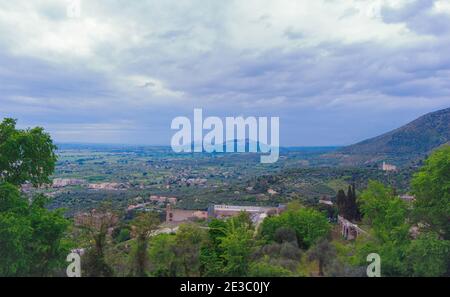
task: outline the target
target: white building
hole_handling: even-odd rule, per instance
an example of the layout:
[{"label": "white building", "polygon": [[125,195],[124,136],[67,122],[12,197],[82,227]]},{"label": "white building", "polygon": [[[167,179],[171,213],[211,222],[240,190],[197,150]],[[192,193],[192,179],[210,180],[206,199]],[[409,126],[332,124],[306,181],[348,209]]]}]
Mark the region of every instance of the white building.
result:
[{"label": "white building", "polygon": [[394,165],[389,164],[383,161],[382,168],[383,171],[396,171],[397,169],[398,168]]}]

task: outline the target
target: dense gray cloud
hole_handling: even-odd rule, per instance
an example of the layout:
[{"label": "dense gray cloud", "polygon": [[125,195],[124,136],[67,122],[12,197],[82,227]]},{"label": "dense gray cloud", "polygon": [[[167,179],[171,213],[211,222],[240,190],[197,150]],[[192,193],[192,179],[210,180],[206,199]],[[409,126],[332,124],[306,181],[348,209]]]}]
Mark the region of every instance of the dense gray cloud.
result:
[{"label": "dense gray cloud", "polygon": [[121,142],[157,144],[169,143],[171,118],[180,115],[191,115],[193,107],[202,107],[207,115],[230,116],[246,115],[263,116],[281,116],[281,145],[338,145],[351,143],[397,127],[423,113],[450,106],[450,34],[450,5],[445,1],[413,0],[333,1],[203,1],[81,1],[81,17],[74,19],[66,16],[67,0],[0,2],[0,116],[18,117],[23,125],[41,125],[47,127],[58,141]]}]

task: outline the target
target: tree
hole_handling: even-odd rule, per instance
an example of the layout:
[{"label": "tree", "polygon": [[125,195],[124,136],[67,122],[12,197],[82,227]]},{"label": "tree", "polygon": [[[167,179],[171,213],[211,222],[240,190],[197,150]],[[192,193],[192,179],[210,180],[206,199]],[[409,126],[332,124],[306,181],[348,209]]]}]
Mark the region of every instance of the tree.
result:
[{"label": "tree", "polygon": [[32,238],[33,229],[27,216],[28,206],[24,199],[21,198],[18,189],[12,185],[8,184],[1,184],[0,187],[0,259],[0,276],[26,276],[29,272],[29,265],[28,244]]},{"label": "tree", "polygon": [[360,214],[357,202],[356,192],[355,190],[355,186],[354,184],[348,187],[347,196],[342,189],[337,192],[336,202],[338,209],[339,214],[345,218],[351,221],[360,220]]},{"label": "tree", "polygon": [[69,224],[67,220],[63,217],[62,211],[48,211],[45,207],[46,198],[42,196],[35,197],[32,203],[28,204],[26,199],[21,196],[17,188],[10,184],[0,184],[0,276],[44,276],[52,274],[56,269],[63,265],[65,257],[69,253],[69,248],[64,240],[66,230]]},{"label": "tree", "polygon": [[150,239],[149,256],[150,267],[152,276],[161,277],[172,277],[183,276],[182,271],[180,268],[179,261],[175,251],[176,247],[176,236],[171,234],[160,234],[155,236]]},{"label": "tree", "polygon": [[336,199],[336,202],[338,209],[339,214],[344,217],[346,216],[346,206],[347,198],[344,191],[342,189],[338,191]]},{"label": "tree", "polygon": [[331,228],[327,218],[324,214],[316,210],[308,208],[303,208],[296,210],[287,210],[280,215],[266,218],[261,225],[261,236],[269,241],[274,241],[276,232],[280,227],[286,227],[295,230],[296,235],[299,247],[307,249],[319,239],[327,235]]},{"label": "tree", "polygon": [[[213,221],[213,224],[210,224],[210,230],[209,235],[212,241],[213,245],[217,244],[216,248],[208,251],[209,255],[215,260],[216,267],[221,262],[223,266],[220,273],[225,276],[243,276],[247,275],[250,261],[250,257],[253,247],[253,239],[254,229],[248,213],[242,211],[238,216],[232,217],[225,222]],[[217,255],[220,260],[214,259]]]},{"label": "tree", "polygon": [[31,243],[29,243],[28,252],[31,258],[30,273],[35,276],[43,276],[48,275],[58,268],[65,266],[65,259],[70,249],[70,243],[66,238],[66,231],[69,225],[69,221],[64,218],[64,214],[62,209],[51,211],[47,210],[45,206],[49,199],[41,195],[34,198],[32,203],[29,208],[29,214],[30,224],[33,230]]},{"label": "tree", "polygon": [[394,195],[392,189],[387,188],[381,183],[374,181],[369,181],[367,189],[361,194],[360,203],[365,222],[371,226],[371,238],[357,241],[357,247],[360,260],[360,264],[366,263],[366,258],[369,253],[375,252],[379,254],[383,262],[383,275],[388,276],[397,276],[408,275],[408,271],[406,257],[406,250],[410,243],[409,231],[410,227],[407,220],[408,215],[406,204],[401,199]]},{"label": "tree", "polygon": [[208,227],[208,240],[204,242],[201,248],[200,255],[200,261],[201,265],[200,270],[202,276],[215,277],[224,276],[223,268],[224,266],[224,260],[221,256],[223,252],[222,248],[220,246],[221,238],[226,237],[227,224],[224,220],[214,219],[209,222]]},{"label": "tree", "polygon": [[424,165],[414,176],[412,180],[412,189],[416,199],[414,203],[414,213],[416,222],[421,222],[429,229],[437,233],[445,239],[450,240],[450,225],[449,221],[450,215],[450,145],[445,145],[430,155],[425,161]]},{"label": "tree", "polygon": [[116,214],[111,210],[111,206],[105,202],[98,210],[94,209],[87,213],[83,214],[78,218],[79,222],[76,222],[77,227],[81,229],[83,235],[87,240],[88,245],[86,253],[83,257],[83,264],[84,275],[92,277],[108,277],[113,275],[113,271],[111,267],[105,259],[105,253],[107,245],[107,236],[110,229],[116,225],[118,218]]},{"label": "tree", "polygon": [[410,265],[411,273],[412,276],[429,277],[437,277],[445,275],[450,263],[450,241],[446,240],[440,240],[437,233],[422,233],[418,239],[412,241],[406,252],[408,261]]},{"label": "tree", "polygon": [[135,249],[132,256],[132,275],[140,277],[148,276],[147,272],[148,260],[148,240],[152,234],[152,233],[158,226],[160,222],[159,219],[159,215],[156,213],[141,213],[136,217],[132,223],[132,227],[135,239]]},{"label": "tree", "polygon": [[375,236],[384,243],[390,240],[395,240],[395,241],[408,239],[410,226],[407,223],[407,208],[405,202],[393,195],[392,190],[387,188],[381,183],[374,181],[369,181],[368,187],[361,195],[361,210],[367,223],[371,225]]},{"label": "tree", "polygon": [[253,231],[248,228],[242,226],[236,227],[233,220],[230,220],[230,225],[227,230],[225,236],[220,238],[220,247],[223,251],[222,257],[224,261],[224,274],[227,276],[246,276],[249,268],[249,259],[253,244],[252,237]]},{"label": "tree", "polygon": [[331,264],[336,256],[336,251],[327,238],[323,238],[315,244],[308,252],[309,259],[312,260],[317,260],[318,262],[319,272],[319,276],[324,276],[324,271],[325,267]]},{"label": "tree", "polygon": [[180,226],[175,238],[176,245],[175,254],[176,254],[183,269],[183,275],[190,277],[200,276],[200,266],[201,264],[199,259],[201,247],[205,240],[207,235],[205,230],[194,224],[184,224]]},{"label": "tree", "polygon": [[290,272],[291,275],[294,275],[299,265],[299,261],[301,260],[302,254],[301,250],[297,247],[297,242],[285,242],[281,243],[271,242],[256,249],[256,250],[252,255],[252,259],[254,263],[262,263],[276,267],[280,267]]},{"label": "tree", "polygon": [[21,195],[18,186],[26,182],[38,185],[49,182],[49,177],[53,172],[56,159],[55,148],[49,135],[40,128],[21,130],[16,129],[16,120],[6,119],[0,125],[0,276],[45,276],[54,274],[57,269],[61,268],[70,249],[66,238],[66,232],[69,222],[64,218],[61,210],[50,211],[45,208],[47,200],[44,196],[38,195],[29,200]]},{"label": "tree", "polygon": [[0,125],[0,182],[7,182],[17,186],[27,182],[38,185],[50,182],[49,176],[53,173],[56,161],[55,147],[49,134],[45,133],[43,129],[39,127],[23,130],[16,129],[16,120],[7,118]]},{"label": "tree", "polygon": [[296,233],[294,229],[289,227],[281,227],[275,230],[274,238],[275,242],[280,243],[287,242],[291,243],[295,243],[297,246],[298,241]]}]

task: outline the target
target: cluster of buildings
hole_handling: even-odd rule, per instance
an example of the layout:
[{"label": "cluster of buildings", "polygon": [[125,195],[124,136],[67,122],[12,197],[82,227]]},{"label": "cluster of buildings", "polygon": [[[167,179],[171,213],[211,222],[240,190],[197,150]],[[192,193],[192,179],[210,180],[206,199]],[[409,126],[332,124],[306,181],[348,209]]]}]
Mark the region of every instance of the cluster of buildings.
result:
[{"label": "cluster of buildings", "polygon": [[100,183],[90,184],[88,185],[88,189],[99,190],[119,190],[128,189],[129,187],[129,185],[124,183],[104,182],[106,183]]},{"label": "cluster of buildings", "polygon": [[[148,207],[155,204],[161,204],[176,205],[177,201],[177,198],[173,197],[168,197],[162,196],[152,195],[149,197],[149,201],[135,204],[129,205],[127,209],[128,212],[135,210],[148,210],[147,207]],[[141,197],[135,198],[141,200],[143,200]]]},{"label": "cluster of buildings", "polygon": [[382,166],[382,170],[385,171],[389,172],[396,171],[397,171],[397,166],[389,164],[383,161]]},{"label": "cluster of buildings", "polygon": [[61,188],[65,187],[70,186],[82,185],[86,183],[86,181],[82,179],[64,178],[55,178],[54,180],[53,178],[52,187],[55,188]]},{"label": "cluster of buildings", "polygon": [[177,198],[173,197],[168,197],[162,196],[152,195],[150,196],[150,200],[151,202],[162,203],[168,203],[174,205],[177,203]]},{"label": "cluster of buildings", "polygon": [[167,204],[166,211],[166,223],[171,224],[176,224],[188,221],[199,220],[204,220],[212,218],[225,219],[229,217],[235,216],[243,212],[248,213],[254,224],[259,224],[266,216],[274,214],[278,214],[285,209],[284,205],[280,205],[276,207],[241,206],[231,205],[210,205],[207,210],[194,210],[174,209],[171,204]]},{"label": "cluster of buildings", "polygon": [[[39,188],[50,188],[59,189],[72,186],[85,186],[89,189],[98,190],[116,190],[127,189],[131,186],[126,183],[105,182],[103,183],[90,183],[88,184],[86,180],[82,179],[70,178],[54,178],[51,184],[43,185]],[[33,188],[33,185],[29,183],[22,185],[22,191],[28,191]]]}]

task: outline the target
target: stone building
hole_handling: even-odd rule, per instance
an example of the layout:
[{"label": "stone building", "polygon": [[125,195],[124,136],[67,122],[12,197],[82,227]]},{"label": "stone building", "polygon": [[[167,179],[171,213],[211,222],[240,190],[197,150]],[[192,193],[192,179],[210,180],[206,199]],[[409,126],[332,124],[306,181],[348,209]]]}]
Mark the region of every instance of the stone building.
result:
[{"label": "stone building", "polygon": [[383,161],[382,166],[382,170],[385,171],[397,171],[397,167],[394,165],[389,164]]},{"label": "stone building", "polygon": [[204,210],[192,210],[174,209],[170,203],[168,203],[166,207],[166,223],[179,223],[187,221],[191,221],[199,219],[208,219],[208,212]]}]

